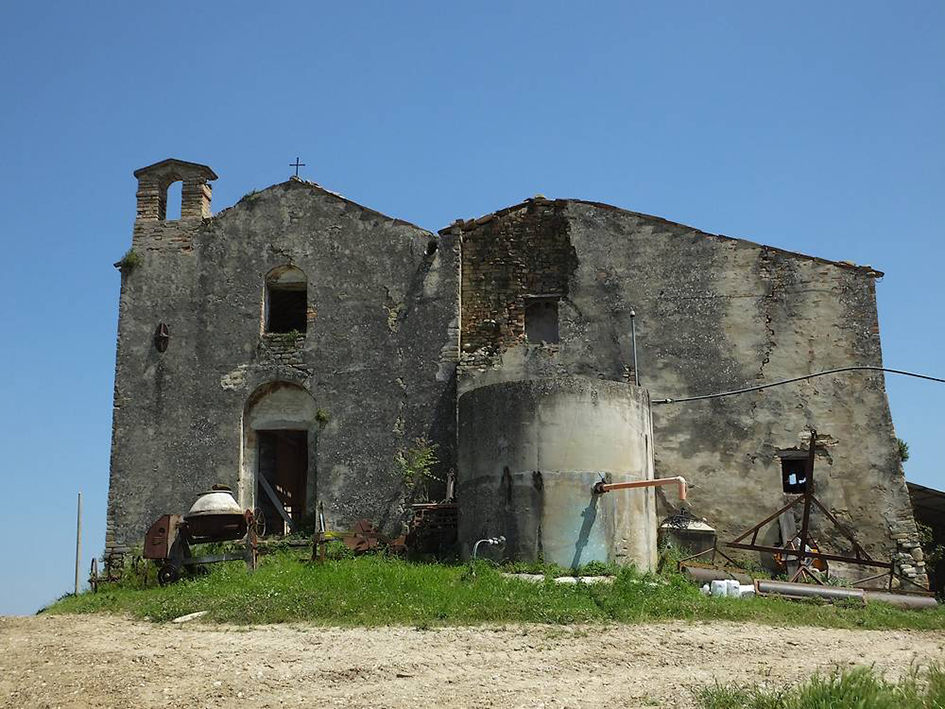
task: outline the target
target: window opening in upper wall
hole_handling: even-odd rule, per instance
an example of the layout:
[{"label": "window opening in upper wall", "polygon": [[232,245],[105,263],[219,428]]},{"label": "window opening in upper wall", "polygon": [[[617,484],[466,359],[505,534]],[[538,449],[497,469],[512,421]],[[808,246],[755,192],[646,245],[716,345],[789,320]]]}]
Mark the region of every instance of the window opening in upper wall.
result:
[{"label": "window opening in upper wall", "polygon": [[532,296],[525,299],[525,329],[526,339],[529,344],[555,344],[559,343],[558,310],[559,297]]},{"label": "window opening in upper wall", "polygon": [[783,492],[791,494],[798,494],[806,492],[807,486],[806,459],[806,455],[802,457],[782,457],[781,460]]},{"label": "window opening in upper wall", "polygon": [[182,200],[182,181],[177,181],[170,184],[167,189],[165,196],[165,219],[169,221],[174,220],[178,220],[181,218]]},{"label": "window opening in upper wall", "polygon": [[307,332],[307,283],[305,275],[298,268],[286,267],[275,271],[267,278],[265,324],[265,332],[274,333]]}]

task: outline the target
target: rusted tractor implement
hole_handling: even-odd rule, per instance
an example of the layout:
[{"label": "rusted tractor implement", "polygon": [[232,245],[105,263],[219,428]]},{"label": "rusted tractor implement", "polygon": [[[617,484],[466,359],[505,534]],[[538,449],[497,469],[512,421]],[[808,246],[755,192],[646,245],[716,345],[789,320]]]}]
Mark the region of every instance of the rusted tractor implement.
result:
[{"label": "rusted tractor implement", "polygon": [[[180,578],[182,568],[229,561],[244,561],[250,571],[255,569],[257,560],[257,537],[254,513],[250,510],[241,510],[229,489],[216,485],[212,490],[202,493],[186,515],[165,514],[152,524],[145,537],[144,557],[159,562],[158,582],[162,585],[172,583]],[[224,554],[201,556],[193,556],[192,547],[201,544],[244,540],[245,550],[242,554]]]}]

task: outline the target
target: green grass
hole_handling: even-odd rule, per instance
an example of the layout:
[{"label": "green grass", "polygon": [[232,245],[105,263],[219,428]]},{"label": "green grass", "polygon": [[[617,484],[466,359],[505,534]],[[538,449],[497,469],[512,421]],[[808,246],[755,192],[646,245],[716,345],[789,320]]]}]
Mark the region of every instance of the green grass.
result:
[{"label": "green grass", "polygon": [[541,584],[502,577],[500,570],[481,561],[475,566],[413,563],[396,558],[373,556],[330,560],[320,565],[302,561],[297,553],[283,552],[265,556],[256,572],[250,575],[240,563],[216,564],[207,575],[189,578],[170,586],[141,588],[134,581],[102,586],[98,592],[64,597],[45,611],[51,613],[79,613],[112,612],[161,622],[196,611],[209,611],[206,620],[242,624],[302,621],[331,625],[397,625],[418,626],[529,622],[557,624],[612,622],[629,623],[678,619],[748,621],[761,623],[873,629],[898,628],[945,630],[945,610],[905,610],[874,602],[866,607],[757,598],[739,599],[705,597],[679,574],[642,575],[631,568],[619,568],[614,584],[558,584],[551,581],[554,569]]},{"label": "green grass", "polygon": [[817,675],[802,684],[782,689],[771,689],[756,685],[718,685],[694,691],[697,704],[704,709],[945,709],[945,670],[934,664],[923,670],[914,667],[912,672],[898,681],[887,681],[872,668],[862,667],[825,676]]}]

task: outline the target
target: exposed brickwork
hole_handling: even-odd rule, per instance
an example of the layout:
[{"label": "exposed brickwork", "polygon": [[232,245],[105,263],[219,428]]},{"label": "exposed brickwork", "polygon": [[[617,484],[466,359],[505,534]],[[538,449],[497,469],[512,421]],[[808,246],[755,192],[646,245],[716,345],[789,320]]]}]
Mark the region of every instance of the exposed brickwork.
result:
[{"label": "exposed brickwork", "polygon": [[201,227],[201,222],[190,220],[175,220],[171,221],[136,221],[133,232],[132,248],[141,254],[149,252],[189,252],[193,250],[193,241],[196,231]]},{"label": "exposed brickwork", "polygon": [[569,277],[577,266],[577,258],[568,238],[568,222],[563,213],[567,204],[564,200],[553,201],[538,197],[510,210],[459,226],[463,234],[462,265],[462,315],[461,338],[464,360],[470,365],[525,340],[525,302],[527,297],[541,295],[567,298]]},{"label": "exposed brickwork", "polygon": [[305,336],[294,337],[289,334],[264,334],[261,339],[257,351],[257,362],[261,364],[294,368],[307,375],[311,372],[311,368],[305,363],[304,352]]},{"label": "exposed brickwork", "polygon": [[212,189],[208,181],[217,177],[208,166],[173,159],[169,159],[136,171],[135,175],[139,180],[137,194],[137,220],[150,221],[165,221],[167,211],[167,192],[170,185],[178,181],[182,182],[181,220],[206,218],[211,216],[211,203]]}]

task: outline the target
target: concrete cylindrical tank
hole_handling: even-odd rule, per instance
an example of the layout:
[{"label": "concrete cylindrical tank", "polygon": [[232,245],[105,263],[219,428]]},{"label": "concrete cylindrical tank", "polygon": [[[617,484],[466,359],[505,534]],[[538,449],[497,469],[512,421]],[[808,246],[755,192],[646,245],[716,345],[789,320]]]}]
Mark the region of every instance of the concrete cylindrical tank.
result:
[{"label": "concrete cylindrical tank", "polygon": [[539,560],[572,568],[592,561],[632,563],[643,569],[652,569],[656,561],[656,507],[652,488],[596,494],[591,489],[597,481],[621,482],[654,478],[651,418],[647,391],[626,383],[574,377],[496,383],[466,392],[459,398],[459,452],[457,482],[459,509],[459,542],[466,557],[478,539],[503,535],[508,539],[504,551],[485,552],[515,560]]}]

